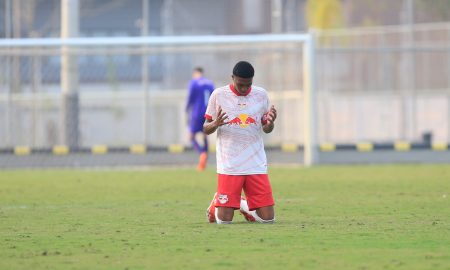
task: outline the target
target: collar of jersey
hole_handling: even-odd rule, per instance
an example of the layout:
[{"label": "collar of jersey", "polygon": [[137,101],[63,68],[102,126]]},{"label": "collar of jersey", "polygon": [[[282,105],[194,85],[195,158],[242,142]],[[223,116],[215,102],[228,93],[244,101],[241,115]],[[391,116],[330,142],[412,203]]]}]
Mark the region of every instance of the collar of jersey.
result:
[{"label": "collar of jersey", "polygon": [[253,87],[249,87],[248,91],[246,93],[242,94],[238,92],[235,88],[233,84],[230,84],[229,87],[235,95],[240,96],[246,96],[251,92],[252,88]]}]

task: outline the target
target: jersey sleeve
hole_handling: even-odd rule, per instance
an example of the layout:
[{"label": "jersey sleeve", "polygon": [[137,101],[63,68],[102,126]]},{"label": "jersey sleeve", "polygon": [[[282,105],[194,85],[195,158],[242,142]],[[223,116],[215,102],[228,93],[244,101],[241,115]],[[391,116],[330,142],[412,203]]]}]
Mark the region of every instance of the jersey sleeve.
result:
[{"label": "jersey sleeve", "polygon": [[207,108],[204,117],[209,120],[212,120],[216,118],[217,117],[216,106],[217,95],[217,91],[213,91],[209,99]]},{"label": "jersey sleeve", "polygon": [[192,107],[194,98],[194,81],[191,80],[189,84],[188,91],[188,96],[185,109],[187,111]]}]

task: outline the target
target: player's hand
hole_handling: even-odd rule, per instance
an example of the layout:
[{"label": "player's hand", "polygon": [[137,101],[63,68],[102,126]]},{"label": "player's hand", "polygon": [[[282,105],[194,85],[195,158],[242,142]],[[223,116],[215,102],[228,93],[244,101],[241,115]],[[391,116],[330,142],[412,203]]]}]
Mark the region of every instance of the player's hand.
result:
[{"label": "player's hand", "polygon": [[273,104],[270,109],[266,114],[266,119],[267,123],[265,124],[269,125],[273,124],[275,120],[277,117],[277,112]]},{"label": "player's hand", "polygon": [[226,113],[223,111],[222,110],[221,106],[219,106],[217,116],[218,117],[214,120],[215,122],[216,127],[219,127],[223,125],[228,124],[228,120],[227,122],[228,117]]},{"label": "player's hand", "polygon": [[263,122],[263,124],[262,128],[265,133],[269,133],[273,131],[274,127],[274,122],[277,116],[277,112],[274,106],[272,105],[268,112],[264,114],[262,124]]}]

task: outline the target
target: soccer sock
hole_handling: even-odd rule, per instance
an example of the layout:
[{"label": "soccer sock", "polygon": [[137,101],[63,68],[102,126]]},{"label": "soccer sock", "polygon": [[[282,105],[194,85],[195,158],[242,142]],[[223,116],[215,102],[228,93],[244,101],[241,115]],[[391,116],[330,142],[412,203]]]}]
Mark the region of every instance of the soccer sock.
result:
[{"label": "soccer sock", "polygon": [[215,211],[215,215],[217,225],[218,224],[232,224],[232,221],[223,221],[218,218],[218,210],[216,206]]},{"label": "soccer sock", "polygon": [[202,147],[199,144],[194,137],[191,141],[194,148],[197,152],[202,153],[203,151]]},{"label": "soccer sock", "polygon": [[208,141],[205,135],[204,139],[204,143],[203,152],[208,152]]}]

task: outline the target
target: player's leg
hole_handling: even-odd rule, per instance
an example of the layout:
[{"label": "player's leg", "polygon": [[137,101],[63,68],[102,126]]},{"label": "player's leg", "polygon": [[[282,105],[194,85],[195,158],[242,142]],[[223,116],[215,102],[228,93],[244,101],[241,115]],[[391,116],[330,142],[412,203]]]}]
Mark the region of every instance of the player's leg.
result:
[{"label": "player's leg", "polygon": [[215,202],[216,204],[217,191],[214,195],[212,200],[206,211],[206,216],[209,223],[216,223],[216,216],[215,218],[216,212]]},{"label": "player's leg", "polygon": [[207,154],[209,145],[208,142],[208,136],[202,132],[203,138],[203,152],[206,152]]},{"label": "player's leg", "polygon": [[199,161],[197,169],[200,171],[202,171],[206,168],[207,164],[208,156],[208,143],[206,133],[205,135],[202,131],[203,141],[203,145],[201,148],[201,152],[199,157]]},{"label": "player's leg", "polygon": [[234,208],[226,207],[216,207],[215,217],[217,225],[218,224],[231,224],[234,214]]},{"label": "player's leg", "polygon": [[198,133],[198,131],[191,131],[190,134],[190,141],[193,147],[198,153],[202,153],[203,151],[203,147],[197,142],[196,137],[196,133]]},{"label": "player's leg", "polygon": [[207,152],[202,152],[199,157],[199,161],[198,163],[197,170],[201,171],[205,170],[207,163],[207,161],[208,157]]},{"label": "player's leg", "polygon": [[[215,205],[217,201],[217,193],[218,195],[217,191],[214,195],[212,200],[209,206],[206,211],[206,213],[207,219],[209,223],[228,224],[231,224],[231,220],[233,219],[234,212],[234,208],[219,207],[215,207]],[[219,215],[219,211],[221,212]]]},{"label": "player's leg", "polygon": [[[217,193],[218,195],[217,191],[214,195],[212,200],[209,206],[206,211],[206,216],[209,223],[228,224],[230,224],[234,214],[234,208],[218,207],[215,206],[217,201]],[[231,209],[231,213],[229,212]],[[219,211],[221,212],[219,215]]]},{"label": "player's leg", "polygon": [[215,202],[216,209],[216,223],[228,223],[232,221],[234,214],[234,210],[240,208],[240,203],[242,188],[244,182],[245,176],[235,175],[230,175],[218,174],[218,185],[217,194]]},{"label": "player's leg", "polygon": [[240,212],[248,222],[255,222],[257,221],[263,223],[267,223],[263,221],[269,221],[270,224],[274,219],[274,211],[273,206],[263,207],[257,209],[252,211],[249,210],[248,204],[246,199],[242,197],[241,200],[240,208]]},{"label": "player's leg", "polygon": [[203,134],[203,125],[205,120],[204,120],[203,116],[193,116],[191,119],[189,127],[190,131],[190,140],[194,149],[199,153],[201,153],[205,152],[204,144],[200,144],[196,137],[197,134],[199,133]]},{"label": "player's leg", "polygon": [[191,130],[190,136],[190,140],[195,150],[200,154],[198,163],[197,168],[198,171],[202,171],[206,168],[207,162],[207,157],[208,159],[207,152],[204,147],[205,146],[201,146],[197,141],[196,136],[196,132],[192,132]]},{"label": "player's leg", "polygon": [[261,223],[273,223],[275,220],[274,203],[271,186],[267,174],[260,174],[256,175],[248,175],[245,180],[243,188],[247,198],[248,204],[248,209],[241,207],[241,213],[243,212],[244,216],[247,220],[251,221],[245,214],[252,216],[255,220]]},{"label": "player's leg", "polygon": [[256,209],[256,214],[264,221],[274,221],[275,217],[274,209],[273,204],[272,206],[268,206],[259,208]]},{"label": "player's leg", "polygon": [[199,118],[197,119],[192,119],[191,121],[190,132],[190,140],[195,150],[200,154],[198,163],[197,170],[202,171],[206,168],[208,155],[207,154],[207,145],[204,144],[202,145],[197,141],[196,134],[201,133],[203,138],[207,136],[202,133],[204,120],[203,118]]}]

